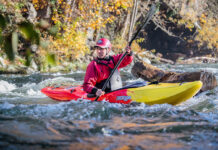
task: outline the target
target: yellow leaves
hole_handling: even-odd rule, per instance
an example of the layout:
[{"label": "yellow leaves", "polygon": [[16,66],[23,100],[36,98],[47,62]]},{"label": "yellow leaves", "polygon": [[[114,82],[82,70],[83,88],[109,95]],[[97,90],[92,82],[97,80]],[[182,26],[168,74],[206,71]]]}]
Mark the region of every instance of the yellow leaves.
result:
[{"label": "yellow leaves", "polygon": [[81,0],[80,2],[79,0],[78,7],[80,12],[80,16],[82,19],[83,20],[82,23],[81,23],[83,27],[88,28],[98,29],[103,28],[105,27],[107,23],[111,23],[114,21],[115,17],[115,15],[120,15],[122,14],[122,10],[131,7],[133,3],[132,0],[113,0],[105,1],[93,0],[87,1]]},{"label": "yellow leaves", "polygon": [[207,23],[206,22],[206,20],[202,18],[199,19],[199,20],[201,24]]},{"label": "yellow leaves", "polygon": [[206,17],[204,13],[203,15],[202,13],[201,18],[205,19]]},{"label": "yellow leaves", "polygon": [[58,4],[62,4],[63,2],[63,0],[58,0]]},{"label": "yellow leaves", "polygon": [[115,7],[116,9],[120,7],[121,6],[121,2],[119,1],[118,0],[115,4]]},{"label": "yellow leaves", "polygon": [[84,56],[85,54],[89,52],[89,50],[86,44],[86,35],[84,32],[77,30],[77,22],[74,22],[74,24],[67,26],[64,27],[65,31],[62,35],[62,37],[57,39],[55,39],[51,37],[49,37],[50,44],[48,49],[54,53],[59,61],[74,59],[80,58]]},{"label": "yellow leaves", "polygon": [[183,3],[180,11],[180,16],[181,14],[182,18],[181,20],[178,20],[178,24],[183,24],[192,31],[192,30],[194,27],[194,23],[198,21],[198,12],[197,12],[195,7],[194,2],[193,0],[189,0],[188,3]]},{"label": "yellow leaves", "polygon": [[190,22],[189,21],[186,25],[187,29],[188,28],[191,32],[194,27],[194,24]]},{"label": "yellow leaves", "polygon": [[96,5],[96,2],[98,1],[94,0],[90,0],[91,5]]},{"label": "yellow leaves", "polygon": [[[120,36],[117,36],[112,42],[113,47],[112,48],[115,53],[119,53],[124,51],[122,51],[128,43],[125,39]],[[144,51],[145,50],[141,48],[139,44],[140,42],[144,40],[144,38],[139,38],[137,42],[137,40],[134,40],[131,46],[131,49],[136,53],[140,53]]]},{"label": "yellow leaves", "polygon": [[43,9],[47,6],[48,2],[45,0],[32,0],[32,4],[33,4],[36,10]]},{"label": "yellow leaves", "polygon": [[139,38],[135,41],[138,43],[142,43],[145,39],[143,38]]},{"label": "yellow leaves", "polygon": [[154,49],[150,50],[152,53],[155,53],[156,51],[157,50]]},{"label": "yellow leaves", "polygon": [[184,19],[180,19],[179,21],[178,19],[178,24],[185,24],[186,21]]},{"label": "yellow leaves", "polygon": [[202,14],[200,18],[199,17],[199,21],[201,24],[205,24],[206,23],[206,19],[207,19],[205,15],[206,14]]},{"label": "yellow leaves", "polygon": [[[52,19],[57,26],[60,27],[63,32],[58,34],[59,38],[56,39],[51,37],[49,39],[50,43],[48,50],[52,53],[56,55],[57,60],[61,61],[64,60],[70,60],[80,58],[84,56],[85,54],[89,53],[89,49],[87,46],[86,41],[87,37],[86,33],[86,29],[91,28],[97,30],[101,28],[105,28],[108,23],[113,23],[117,15],[120,15],[133,5],[133,0],[110,0],[106,1],[92,0],[86,1],[88,0],[82,0],[76,1],[77,7],[73,9],[67,4],[65,0],[56,0],[56,7],[53,11]],[[34,0],[37,5],[39,4],[39,0]],[[71,13],[75,13],[79,15],[72,15],[75,17],[72,17]],[[123,43],[122,45],[122,49],[123,47]],[[124,44],[125,46],[127,43]],[[68,17],[71,16],[71,18]]]},{"label": "yellow leaves", "polygon": [[114,21],[115,17],[114,16],[110,16],[112,17],[107,18],[105,24],[108,23],[112,23]]},{"label": "yellow leaves", "polygon": [[198,35],[196,37],[196,41],[197,39],[200,43],[200,45],[203,45],[203,43],[207,43],[209,49],[210,48],[214,48],[218,49],[218,31],[217,22],[216,24],[217,20],[218,19],[206,17],[205,14],[202,14],[200,18],[199,19],[199,20],[201,24],[201,29],[198,29]]},{"label": "yellow leaves", "polygon": [[189,20],[181,19],[177,21],[179,22],[178,23],[179,25],[183,24],[187,27],[185,28],[188,28],[191,32],[194,27],[194,24]]},{"label": "yellow leaves", "polygon": [[138,54],[139,53],[143,52],[145,50],[141,48],[137,41],[133,41],[132,46],[131,45],[132,50]]},{"label": "yellow leaves", "polygon": [[23,7],[22,12],[27,12],[28,11],[25,7],[24,9]]},{"label": "yellow leaves", "polygon": [[189,43],[193,43],[194,41],[191,39],[190,38],[187,42]]},{"label": "yellow leaves", "polygon": [[107,12],[111,12],[116,14],[117,15],[121,15],[123,10],[126,10],[124,11],[129,10],[127,9],[133,6],[133,1],[131,0],[111,0],[107,3],[105,3],[107,4],[103,6],[104,11]]},{"label": "yellow leaves", "polygon": [[115,9],[117,9],[122,8],[126,10],[127,8],[132,7],[133,3],[133,1],[131,0],[115,0],[111,2],[114,3]]},{"label": "yellow leaves", "polygon": [[122,14],[121,13],[120,10],[117,10],[116,13],[118,15]]}]

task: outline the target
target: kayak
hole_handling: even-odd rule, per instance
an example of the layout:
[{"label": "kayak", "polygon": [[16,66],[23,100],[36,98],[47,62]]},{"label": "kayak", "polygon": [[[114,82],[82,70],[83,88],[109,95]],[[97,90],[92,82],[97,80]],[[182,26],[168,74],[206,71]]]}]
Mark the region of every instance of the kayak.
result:
[{"label": "kayak", "polygon": [[[146,85],[145,82],[138,82],[131,85],[125,86],[122,88],[105,94],[99,97],[97,101],[106,101],[111,103],[115,103],[128,104],[132,102],[144,103],[150,105],[157,104],[161,104],[168,103],[166,104],[176,105],[181,103],[191,98],[198,93],[202,86],[202,82],[200,81],[193,81],[195,82],[175,83],[166,83],[150,84]],[[81,85],[76,85],[78,86],[66,86],[54,87],[56,86],[46,87],[40,90],[43,93],[49,97],[55,100],[62,101],[66,101],[84,99],[84,100],[95,101],[95,97],[90,97],[90,94],[86,93],[83,89]]]}]

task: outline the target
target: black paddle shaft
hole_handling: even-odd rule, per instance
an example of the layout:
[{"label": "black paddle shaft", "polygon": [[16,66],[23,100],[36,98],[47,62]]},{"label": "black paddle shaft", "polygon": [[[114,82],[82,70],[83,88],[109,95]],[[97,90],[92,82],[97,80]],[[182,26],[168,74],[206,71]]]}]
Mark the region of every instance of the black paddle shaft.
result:
[{"label": "black paddle shaft", "polygon": [[[145,17],[145,22],[143,24],[137,31],[133,37],[128,44],[130,47],[133,41],[134,41],[142,29],[145,28],[145,27],[151,19],[153,15],[154,15],[156,10],[156,7],[153,3],[151,7],[151,8],[147,14],[146,19]],[[115,71],[119,66],[122,61],[128,53],[126,51],[119,60],[112,71],[111,72],[109,76],[103,86],[102,91],[105,91],[106,88],[108,83],[113,75]],[[99,96],[97,96],[95,100],[96,101],[98,100]]]}]

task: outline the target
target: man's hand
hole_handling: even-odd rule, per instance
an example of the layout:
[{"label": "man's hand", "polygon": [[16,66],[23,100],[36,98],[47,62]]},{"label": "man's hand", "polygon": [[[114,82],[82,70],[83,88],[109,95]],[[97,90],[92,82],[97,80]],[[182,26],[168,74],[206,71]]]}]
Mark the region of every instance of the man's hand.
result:
[{"label": "man's hand", "polygon": [[130,54],[131,52],[131,47],[130,46],[126,46],[125,51],[126,49],[127,54]]},{"label": "man's hand", "polygon": [[100,96],[99,97],[105,94],[105,92],[100,89],[98,89],[96,93],[96,96]]}]

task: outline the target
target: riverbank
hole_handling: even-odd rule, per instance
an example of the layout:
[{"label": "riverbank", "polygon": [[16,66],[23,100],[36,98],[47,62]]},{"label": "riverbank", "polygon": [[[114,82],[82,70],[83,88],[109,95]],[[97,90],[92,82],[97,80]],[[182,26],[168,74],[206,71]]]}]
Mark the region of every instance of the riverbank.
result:
[{"label": "riverbank", "polygon": [[[45,64],[40,66],[33,60],[32,59],[29,66],[25,66],[25,59],[17,56],[14,62],[11,62],[6,59],[3,58],[5,57],[0,57],[0,74],[31,74],[36,72],[47,73],[54,73],[59,72],[68,73],[74,71],[81,70],[85,71],[87,66],[91,60],[90,56],[82,61],[63,62],[58,65],[51,65]],[[134,62],[136,62],[140,60],[153,65],[164,64],[172,64],[170,65],[179,64],[203,64],[218,63],[218,59],[217,58],[203,57],[195,57],[186,59],[180,58],[176,61],[174,61],[160,57],[148,51],[145,51],[145,52],[134,54]]]},{"label": "riverbank", "polygon": [[[215,0],[193,1],[182,1],[177,0],[173,1],[168,0],[160,1],[134,1],[130,0],[124,1],[121,0],[117,1],[105,2],[103,6],[101,1],[70,1],[67,4],[63,1],[38,1],[26,2],[25,0],[17,1],[8,0],[0,3],[0,69],[1,73],[29,73],[37,71],[42,72],[55,72],[62,71],[67,72],[79,69],[84,69],[90,60],[86,55],[90,55],[93,45],[99,38],[104,37],[109,39],[117,53],[121,51],[141,25],[153,4],[156,4],[156,12],[155,14],[137,38],[132,44],[132,48],[136,53],[135,58],[141,59],[155,64],[164,63],[174,64],[179,63],[217,63],[216,59],[210,57],[218,57],[217,44],[217,27],[216,20],[217,16],[216,9],[217,4]],[[196,58],[205,56],[209,58]],[[153,55],[150,51],[156,54]],[[14,62],[9,62],[8,59]]]}]

